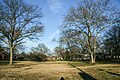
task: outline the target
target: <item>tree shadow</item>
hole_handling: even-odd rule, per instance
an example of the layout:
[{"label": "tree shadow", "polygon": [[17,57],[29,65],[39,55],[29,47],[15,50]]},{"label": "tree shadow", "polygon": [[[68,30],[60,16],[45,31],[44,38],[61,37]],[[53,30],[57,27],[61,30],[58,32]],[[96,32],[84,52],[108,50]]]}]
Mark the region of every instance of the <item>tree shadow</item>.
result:
[{"label": "tree shadow", "polygon": [[[0,66],[9,65],[9,61],[0,61]],[[13,64],[16,63],[18,62],[13,62]]]},{"label": "tree shadow", "polygon": [[97,69],[100,71],[104,71],[108,73],[113,75],[120,76],[120,74],[115,73],[108,71],[101,69]]},{"label": "tree shadow", "polygon": [[96,69],[100,71],[104,71],[106,70],[100,69]]},{"label": "tree shadow", "polygon": [[90,75],[86,73],[72,64],[70,63],[68,64],[75,68],[79,70],[81,72],[77,73],[85,80],[98,80],[96,79]]},{"label": "tree shadow", "polygon": [[119,61],[115,60],[117,61],[113,60],[108,60],[110,61],[106,60],[104,61],[97,61],[97,63],[102,64],[120,64],[120,61]]},{"label": "tree shadow", "polygon": [[28,68],[23,69],[25,70],[33,69],[30,67]]},{"label": "tree shadow", "polygon": [[117,74],[112,72],[106,71],[108,73],[113,75],[120,76],[120,74]]},{"label": "tree shadow", "polygon": [[35,65],[38,65],[36,64],[26,64],[22,63],[24,64],[15,64],[11,67],[16,68],[18,68],[27,67]]},{"label": "tree shadow", "polygon": [[0,66],[9,64],[9,61],[0,61]]}]

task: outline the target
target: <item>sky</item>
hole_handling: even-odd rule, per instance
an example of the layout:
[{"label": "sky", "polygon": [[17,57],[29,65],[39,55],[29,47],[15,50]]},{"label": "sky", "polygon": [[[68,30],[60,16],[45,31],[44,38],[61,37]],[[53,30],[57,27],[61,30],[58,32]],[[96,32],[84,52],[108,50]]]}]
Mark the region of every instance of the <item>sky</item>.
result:
[{"label": "sky", "polygon": [[24,0],[26,3],[36,5],[40,7],[41,9],[42,7],[42,12],[44,16],[43,17],[41,20],[41,21],[45,27],[44,29],[45,29],[43,34],[44,35],[40,37],[40,40],[34,42],[32,41],[27,41],[27,43],[25,43],[26,47],[26,51],[29,51],[32,47],[36,47],[39,43],[44,43],[52,52],[57,45],[58,47],[58,43],[53,41],[53,39],[57,39],[59,36],[60,31],[59,30],[60,27],[63,22],[64,18],[64,15],[67,13],[68,9],[74,5],[76,5],[76,3],[80,0]]},{"label": "sky", "polygon": [[[45,27],[44,33],[42,37],[39,38],[41,39],[35,42],[29,41],[26,42],[28,43],[25,43],[27,49],[25,50],[28,51],[33,47],[35,47],[40,43],[44,43],[52,52],[57,45],[58,47],[58,43],[56,42],[51,41],[55,38],[58,38],[59,36],[60,31],[59,29],[62,24],[64,19],[64,15],[67,13],[68,9],[69,9],[73,6],[76,6],[77,4],[77,2],[81,1],[79,0],[24,0],[26,3],[36,5],[41,8],[42,8],[42,12],[44,15],[42,19],[41,20],[41,21]],[[120,4],[120,0],[112,0],[112,3],[118,7],[120,7],[119,4]]]}]

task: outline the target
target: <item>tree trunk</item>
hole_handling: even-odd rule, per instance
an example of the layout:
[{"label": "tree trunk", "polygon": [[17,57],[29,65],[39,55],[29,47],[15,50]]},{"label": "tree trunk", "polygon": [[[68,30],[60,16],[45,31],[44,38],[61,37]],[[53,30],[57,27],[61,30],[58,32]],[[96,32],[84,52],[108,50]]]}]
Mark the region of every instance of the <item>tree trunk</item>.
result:
[{"label": "tree trunk", "polygon": [[91,53],[91,63],[95,63],[95,58],[93,53]]},{"label": "tree trunk", "polygon": [[96,61],[96,54],[94,54],[94,64]]},{"label": "tree trunk", "polygon": [[10,65],[14,64],[13,63],[13,48],[14,47],[10,46]]},{"label": "tree trunk", "polygon": [[93,47],[94,47],[93,52],[93,63],[95,63],[96,59],[96,38],[94,38],[94,42]]}]

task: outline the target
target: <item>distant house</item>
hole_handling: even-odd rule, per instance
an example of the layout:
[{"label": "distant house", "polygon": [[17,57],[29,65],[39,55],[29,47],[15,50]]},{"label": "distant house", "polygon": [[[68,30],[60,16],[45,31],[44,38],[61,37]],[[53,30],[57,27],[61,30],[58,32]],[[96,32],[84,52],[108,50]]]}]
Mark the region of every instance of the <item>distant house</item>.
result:
[{"label": "distant house", "polygon": [[63,60],[63,58],[62,57],[54,56],[50,56],[46,58],[48,59],[46,60]]},{"label": "distant house", "polygon": [[102,52],[101,54],[97,54],[96,57],[97,60],[103,60],[116,59],[120,59],[120,54],[113,54],[105,53],[103,54]]},{"label": "distant house", "polygon": [[[90,60],[90,55],[88,54],[77,54],[73,56],[72,55],[73,59],[71,60]],[[59,61],[60,60],[64,60],[63,57],[59,56],[51,56],[47,57],[47,60],[54,60],[52,61],[57,60]]]},{"label": "distant house", "polygon": [[73,60],[89,60],[90,59],[90,55],[88,54],[76,54],[73,58]]}]

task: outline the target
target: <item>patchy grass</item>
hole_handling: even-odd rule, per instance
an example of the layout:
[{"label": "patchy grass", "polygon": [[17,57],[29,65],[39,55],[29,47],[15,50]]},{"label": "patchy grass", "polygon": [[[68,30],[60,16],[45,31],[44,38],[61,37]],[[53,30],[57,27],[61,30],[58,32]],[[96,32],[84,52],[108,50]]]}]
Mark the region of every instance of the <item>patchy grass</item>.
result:
[{"label": "patchy grass", "polygon": [[9,66],[5,66],[7,65],[1,66],[0,71],[0,80],[58,80],[62,77],[66,80],[80,80],[81,78],[79,76],[78,72],[75,68],[71,68],[70,65],[66,64],[69,62],[54,61],[46,62],[31,62],[29,61],[27,62],[23,61],[25,62],[20,62],[13,64],[15,65]]},{"label": "patchy grass", "polygon": [[0,66],[4,65],[8,65],[9,63],[9,61],[0,61]]},{"label": "patchy grass", "polygon": [[94,79],[101,80],[120,80],[120,65],[117,61],[117,63],[110,62],[106,62],[102,61],[103,62],[97,62],[96,64],[92,64],[85,62],[69,62],[70,65],[80,71],[79,73],[82,78],[86,80],[86,79],[89,80],[96,80]]},{"label": "patchy grass", "polygon": [[92,64],[88,61],[70,61],[69,64],[71,64],[77,67],[82,66],[92,66],[96,64]]},{"label": "patchy grass", "polygon": [[1,65],[0,63],[0,80],[61,80],[59,79],[64,78],[66,80],[96,80],[94,79],[101,80],[109,80],[107,79],[114,80],[120,80],[120,64],[110,64],[112,63],[107,64],[99,63],[95,64],[91,64],[86,61],[85,62],[75,61],[77,62],[71,61],[54,61],[40,62],[24,61],[19,61],[15,63],[12,66],[4,64]]}]

